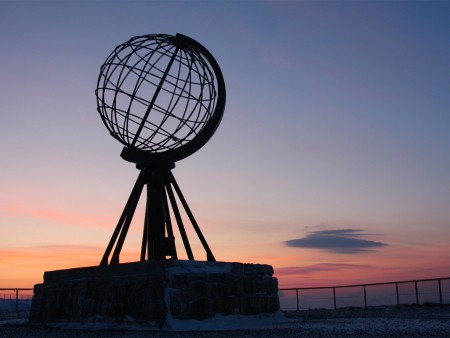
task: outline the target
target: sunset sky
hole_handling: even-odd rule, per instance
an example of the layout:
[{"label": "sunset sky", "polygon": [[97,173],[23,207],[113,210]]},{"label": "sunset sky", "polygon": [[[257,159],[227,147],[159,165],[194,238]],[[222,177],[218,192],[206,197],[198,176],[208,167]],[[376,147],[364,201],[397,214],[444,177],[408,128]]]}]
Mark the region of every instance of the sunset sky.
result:
[{"label": "sunset sky", "polygon": [[[227,91],[227,102],[223,121],[209,143],[192,156],[177,163],[174,174],[217,260],[272,264],[281,287],[325,286],[450,276],[450,1],[397,1],[104,1],[0,1],[0,287],[30,287],[41,282],[44,271],[98,265],[138,174],[134,165],[119,158],[122,146],[108,134],[96,110],[95,88],[101,64],[116,46],[137,35],[160,33],[188,35],[202,44],[216,57],[224,75]],[[140,212],[133,222],[122,254],[125,262],[139,259],[143,217]],[[206,259],[200,250],[195,251],[197,259]],[[180,257],[187,257],[180,246]]]}]

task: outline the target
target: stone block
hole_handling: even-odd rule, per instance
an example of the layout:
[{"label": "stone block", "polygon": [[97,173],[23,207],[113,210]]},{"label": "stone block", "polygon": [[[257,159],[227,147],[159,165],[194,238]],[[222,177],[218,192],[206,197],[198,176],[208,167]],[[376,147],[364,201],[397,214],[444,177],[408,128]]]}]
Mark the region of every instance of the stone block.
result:
[{"label": "stone block", "polygon": [[96,316],[107,318],[123,318],[127,316],[142,320],[152,321],[162,325],[168,316],[178,319],[206,319],[218,314],[227,315],[234,314],[251,315],[263,313],[273,313],[279,310],[277,279],[272,276],[273,270],[271,266],[239,263],[162,260],[63,270],[46,272],[44,276],[44,283],[35,285],[33,301],[30,316],[30,322],[51,322],[61,320],[81,320]]}]

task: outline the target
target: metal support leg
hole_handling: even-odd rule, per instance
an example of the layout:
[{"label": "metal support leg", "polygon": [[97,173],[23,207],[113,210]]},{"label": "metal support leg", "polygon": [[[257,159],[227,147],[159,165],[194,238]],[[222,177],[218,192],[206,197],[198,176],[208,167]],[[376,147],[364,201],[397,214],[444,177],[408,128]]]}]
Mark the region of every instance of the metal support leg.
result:
[{"label": "metal support leg", "polygon": [[130,225],[136,209],[143,186],[141,188],[136,194],[133,199],[123,224],[121,232],[116,245],[111,259],[110,264],[119,264],[119,257]]},{"label": "metal support leg", "polygon": [[183,243],[189,260],[194,260],[194,258],[190,244],[186,233],[180,213],[177,205],[173,191],[169,183],[167,186],[167,191],[174,215],[176,219],[178,226],[179,231],[182,238]]},{"label": "metal support leg", "polygon": [[[177,255],[170,213],[171,206],[189,259],[194,261],[194,258],[175,197],[175,192],[206,252],[208,261],[216,261],[190,209],[171,171],[174,165],[169,163],[160,163],[152,164],[144,163],[137,166],[141,171],[131,193],[110,241],[102,259],[100,265],[119,264],[119,257],[128,231],[144,186],[147,185],[147,196],[144,225],[140,257],[141,261],[153,259],[167,259],[165,258],[177,259]],[[169,206],[167,198],[171,201]],[[110,260],[111,251],[113,253]]]},{"label": "metal support leg", "polygon": [[144,221],[143,233],[141,249],[141,256],[140,261],[145,261],[146,259],[147,248],[148,238],[148,217],[147,217],[149,205],[148,204],[148,199],[146,203],[146,208],[145,212]]},{"label": "metal support leg", "polygon": [[174,187],[177,194],[195,230],[206,252],[208,261],[215,261],[214,255],[212,253],[194,217],[181,191],[172,173],[170,171],[169,173],[171,182]]},{"label": "metal support leg", "polygon": [[123,211],[110,241],[105,252],[101,261],[100,265],[107,265],[108,263],[109,257],[118,237],[122,230],[124,224],[127,218],[130,214],[130,210],[135,208],[135,204],[137,204],[140,195],[142,191],[145,180],[145,176],[146,174],[145,170],[142,170],[135,184],[128,200]]},{"label": "metal support leg", "polygon": [[[175,243],[175,239],[174,237],[172,224],[167,200],[166,187],[166,183],[165,181],[161,188],[161,193],[162,205],[167,234],[166,245],[167,254],[173,259],[177,259],[177,253]],[[171,185],[168,182],[167,185]]]}]

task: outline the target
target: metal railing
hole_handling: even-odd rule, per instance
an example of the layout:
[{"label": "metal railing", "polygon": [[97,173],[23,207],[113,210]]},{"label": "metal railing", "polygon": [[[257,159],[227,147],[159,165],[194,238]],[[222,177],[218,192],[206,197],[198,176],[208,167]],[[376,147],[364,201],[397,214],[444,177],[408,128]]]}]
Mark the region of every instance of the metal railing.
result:
[{"label": "metal railing", "polygon": [[32,295],[33,288],[0,288],[0,302],[3,306],[0,307],[0,312],[9,313],[18,313],[23,311],[28,312],[30,307],[33,294]]},{"label": "metal railing", "polygon": [[[334,309],[352,307],[366,308],[381,306],[408,306],[437,305],[442,306],[450,304],[450,277],[441,278],[412,280],[390,282],[336,286],[288,288],[279,288],[280,301],[282,310],[301,310],[325,308]],[[0,302],[7,303],[7,309],[0,307],[0,311],[20,313],[21,311],[28,312],[30,308],[33,294],[33,288],[0,288]]]},{"label": "metal railing", "polygon": [[279,288],[280,301],[282,310],[301,310],[323,308],[328,308],[335,309],[347,307],[357,307],[364,308],[380,306],[399,306],[413,305],[417,306],[424,305],[439,305],[441,306],[450,304],[450,276],[445,278],[425,279],[378,283],[323,287],[285,288]]}]

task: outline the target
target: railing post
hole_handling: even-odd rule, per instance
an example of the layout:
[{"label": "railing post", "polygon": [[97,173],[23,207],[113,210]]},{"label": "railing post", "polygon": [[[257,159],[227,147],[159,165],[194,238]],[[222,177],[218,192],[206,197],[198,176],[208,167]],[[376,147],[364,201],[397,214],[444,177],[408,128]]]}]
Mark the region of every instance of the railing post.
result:
[{"label": "railing post", "polygon": [[366,285],[363,285],[364,297],[364,308],[367,309],[367,304],[366,289]]},{"label": "railing post", "polygon": [[297,311],[299,311],[299,291],[297,287],[296,292],[296,297]]},{"label": "railing post", "polygon": [[336,288],[334,286],[333,288],[333,292],[334,306],[334,310],[338,309],[337,308],[336,303],[336,291],[335,293]]},{"label": "railing post", "polygon": [[16,299],[15,299],[16,301],[16,305],[15,303],[16,307],[16,314],[18,311],[18,295],[19,291],[17,288],[15,291]]},{"label": "railing post", "polygon": [[416,301],[417,307],[419,307],[419,299],[418,288],[418,284],[416,279],[415,284]]},{"label": "railing post", "polygon": [[399,292],[398,286],[398,282],[395,283],[396,289],[396,294],[397,304],[397,308],[400,308]]},{"label": "railing post", "polygon": [[439,294],[440,304],[441,308],[443,305],[442,291],[441,284],[441,279],[438,279]]}]

